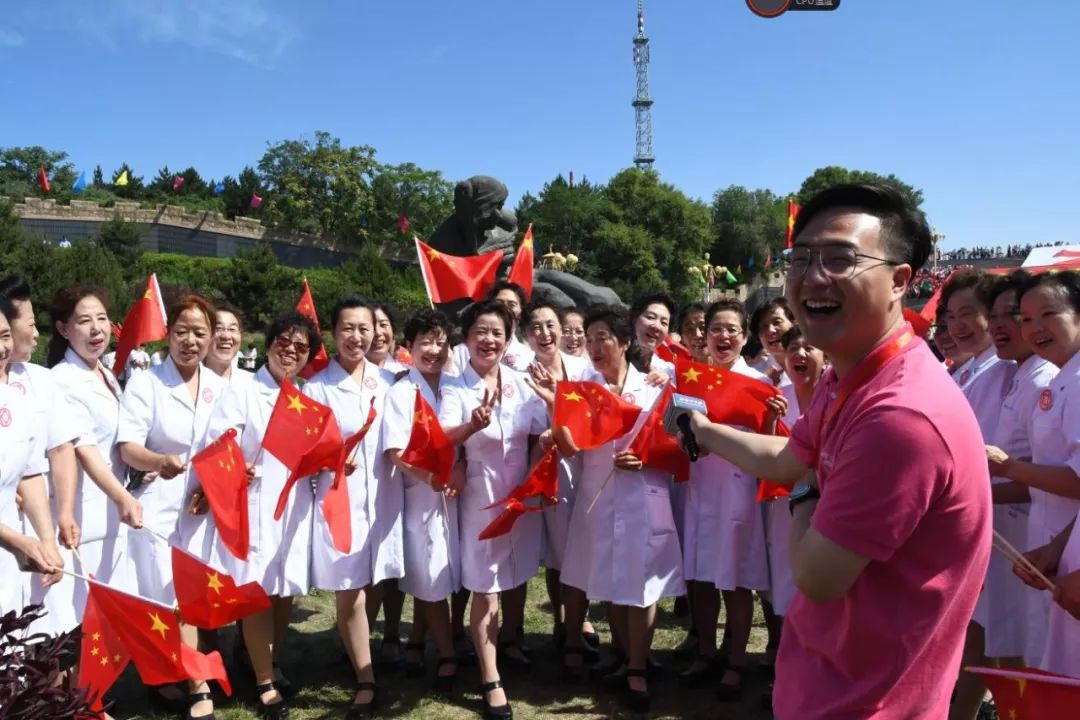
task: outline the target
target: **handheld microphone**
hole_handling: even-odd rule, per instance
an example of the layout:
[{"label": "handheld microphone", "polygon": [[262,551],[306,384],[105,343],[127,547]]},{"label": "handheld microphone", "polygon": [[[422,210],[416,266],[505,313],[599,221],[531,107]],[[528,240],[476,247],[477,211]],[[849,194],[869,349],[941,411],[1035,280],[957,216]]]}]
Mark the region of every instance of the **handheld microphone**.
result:
[{"label": "handheld microphone", "polygon": [[695,411],[707,413],[707,406],[705,401],[699,398],[676,393],[672,398],[665,412],[664,423],[665,429],[670,435],[674,435],[681,430],[683,434],[682,446],[691,461],[697,461],[699,454],[699,449],[690,427],[689,412]]},{"label": "handheld microphone", "polygon": [[699,448],[694,435],[690,427],[690,416],[687,414],[681,414],[676,418],[676,423],[683,434],[682,446],[688,457],[691,462],[696,462],[699,456]]}]

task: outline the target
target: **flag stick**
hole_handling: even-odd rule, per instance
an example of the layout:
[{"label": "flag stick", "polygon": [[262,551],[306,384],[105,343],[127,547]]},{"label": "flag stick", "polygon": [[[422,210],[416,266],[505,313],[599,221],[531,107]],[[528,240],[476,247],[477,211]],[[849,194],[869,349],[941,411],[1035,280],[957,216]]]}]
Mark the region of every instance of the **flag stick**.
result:
[{"label": "flag stick", "polygon": [[591,513],[600,496],[615,473],[616,468],[613,463],[613,466],[597,493],[590,504],[586,512],[587,515]]},{"label": "flag stick", "polygon": [[96,584],[105,588],[131,596],[149,604],[159,607],[171,613],[176,613],[176,608],[161,602],[133,593],[123,590],[116,589],[105,583],[85,575],[62,569],[58,572],[64,574],[91,584]]},{"label": "flag stick", "polygon": [[171,541],[169,537],[162,534],[145,525],[141,526],[143,527],[137,529],[143,530],[149,533],[155,537],[161,540],[167,544],[171,545]]},{"label": "flag stick", "polygon": [[418,257],[419,268],[431,308],[434,309],[434,304],[424,264],[421,255],[421,250],[419,245],[420,241],[418,237],[414,233],[414,241]]},{"label": "flag stick", "polygon": [[968,666],[963,669],[968,672],[975,672],[987,675],[997,676],[1015,680],[1025,680],[1069,687],[1080,687],[1080,679],[1058,675],[1046,675],[1009,669],[980,666]]},{"label": "flag stick", "polygon": [[1052,593],[1057,587],[1041,572],[1018,550],[1006,539],[995,530],[994,535],[993,549],[997,550],[1001,554],[1013,564],[1018,565],[1035,576],[1047,585]]},{"label": "flag stick", "polygon": [[85,573],[87,571],[87,567],[77,547],[72,547],[71,551]]}]

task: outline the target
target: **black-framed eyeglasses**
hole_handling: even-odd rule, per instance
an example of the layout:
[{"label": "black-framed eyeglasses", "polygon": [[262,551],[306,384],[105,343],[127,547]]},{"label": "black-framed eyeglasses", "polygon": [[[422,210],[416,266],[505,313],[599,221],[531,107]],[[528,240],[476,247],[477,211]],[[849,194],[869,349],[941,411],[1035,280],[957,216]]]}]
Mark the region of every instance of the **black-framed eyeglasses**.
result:
[{"label": "black-framed eyeglasses", "polygon": [[842,245],[827,245],[818,247],[796,246],[788,251],[787,257],[789,264],[788,277],[802,277],[807,273],[816,253],[822,269],[827,276],[837,279],[851,277],[860,259],[875,261],[880,264],[895,266],[902,265],[900,262],[856,252],[853,247]]},{"label": "black-framed eyeglasses", "polygon": [[284,335],[280,335],[275,338],[275,343],[280,349],[285,350],[293,347],[297,353],[301,355],[308,353],[310,348],[308,344],[301,341],[296,341]]}]

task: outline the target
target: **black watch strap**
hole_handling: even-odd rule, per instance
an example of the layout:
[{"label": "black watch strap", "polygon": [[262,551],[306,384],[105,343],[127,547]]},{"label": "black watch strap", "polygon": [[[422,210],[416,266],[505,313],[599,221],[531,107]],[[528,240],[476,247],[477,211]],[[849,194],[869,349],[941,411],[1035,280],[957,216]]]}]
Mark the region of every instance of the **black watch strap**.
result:
[{"label": "black watch strap", "polygon": [[800,504],[807,501],[820,499],[821,496],[819,488],[804,484],[798,484],[792,491],[789,496],[789,511],[793,514],[796,507]]}]

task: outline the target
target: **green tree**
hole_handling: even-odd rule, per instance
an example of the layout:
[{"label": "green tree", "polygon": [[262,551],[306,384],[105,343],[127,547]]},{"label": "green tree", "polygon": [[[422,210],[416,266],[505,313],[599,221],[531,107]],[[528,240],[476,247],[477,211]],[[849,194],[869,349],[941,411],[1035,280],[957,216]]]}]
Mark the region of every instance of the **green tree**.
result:
[{"label": "green tree", "polygon": [[112,219],[102,224],[99,232],[98,243],[115,256],[125,271],[128,280],[133,280],[139,277],[143,272],[141,261],[143,252],[142,241],[144,231],[138,224],[124,220],[118,213]]},{"label": "green tree", "polygon": [[268,323],[278,311],[295,303],[300,294],[299,272],[280,265],[269,243],[261,242],[252,247],[239,249],[221,274],[219,286],[228,300],[240,308],[254,327]]},{"label": "green tree", "polygon": [[916,207],[921,206],[924,198],[921,190],[901,180],[892,174],[884,176],[872,171],[854,170],[838,166],[827,166],[816,170],[804,180],[796,196],[797,203],[803,204],[819,191],[829,186],[841,183],[873,182],[892,185],[905,194]]},{"label": "green tree", "polygon": [[591,184],[586,178],[572,187],[560,174],[553,180],[545,184],[537,197],[527,193],[522,196],[516,209],[520,227],[524,228],[532,224],[538,251],[554,251],[575,254],[588,260],[591,255],[588,251],[590,241],[605,219],[612,219],[615,215],[615,208],[612,202],[604,193],[604,186]]},{"label": "green tree", "polygon": [[227,175],[223,180],[224,189],[219,198],[224,204],[226,217],[233,218],[240,216],[257,216],[258,212],[250,207],[252,194],[265,195],[258,174],[249,166],[245,166],[236,180]]},{"label": "green tree", "polygon": [[68,154],[62,151],[52,151],[40,146],[0,148],[0,194],[19,200],[29,195],[45,196],[38,183],[38,172],[43,168],[49,178],[52,192],[50,196],[65,189],[70,193],[70,188],[76,177],[71,163],[67,162]]},{"label": "green tree", "polygon": [[784,245],[786,222],[786,200],[778,197],[768,189],[750,190],[741,186],[730,186],[715,193],[711,207],[713,239],[709,258],[713,264],[725,265],[731,268],[748,268],[755,272],[763,271],[767,257],[778,257]]},{"label": "green tree", "polygon": [[104,185],[103,172],[100,163],[94,167],[92,185],[96,187],[100,187]]},{"label": "green tree", "polygon": [[[453,184],[444,178],[441,172],[425,170],[412,163],[405,163],[397,165],[380,165],[371,182],[373,212],[364,225],[369,239],[380,240],[402,238],[411,243],[413,234],[425,238],[430,236],[444,219],[453,213]],[[409,226],[407,233],[402,233],[397,223],[402,216],[408,218]]]},{"label": "green tree", "polygon": [[283,141],[269,146],[258,165],[259,172],[268,192],[264,215],[269,222],[291,229],[319,234],[347,242],[366,239],[364,219],[372,216],[375,207],[370,185],[377,167],[374,157],[375,150],[368,146],[344,147],[340,140],[323,131],[317,131],[314,142],[306,139]]},{"label": "green tree", "polygon": [[11,256],[25,239],[25,234],[21,226],[19,219],[14,213],[13,200],[0,198],[0,255],[6,258]]}]

